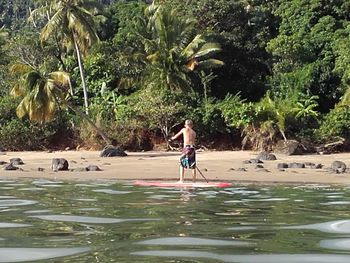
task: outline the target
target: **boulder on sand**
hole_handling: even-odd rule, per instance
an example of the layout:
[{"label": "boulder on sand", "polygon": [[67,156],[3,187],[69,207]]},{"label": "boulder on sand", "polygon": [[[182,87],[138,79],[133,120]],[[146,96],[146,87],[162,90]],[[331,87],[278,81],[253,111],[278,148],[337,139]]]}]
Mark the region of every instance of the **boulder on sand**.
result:
[{"label": "boulder on sand", "polygon": [[55,171],[67,171],[69,166],[68,161],[66,159],[62,158],[54,158],[52,161],[52,170]]},{"label": "boulder on sand", "polygon": [[111,145],[109,145],[105,147],[100,154],[100,157],[124,157],[128,155],[124,152],[124,151],[117,148]]}]

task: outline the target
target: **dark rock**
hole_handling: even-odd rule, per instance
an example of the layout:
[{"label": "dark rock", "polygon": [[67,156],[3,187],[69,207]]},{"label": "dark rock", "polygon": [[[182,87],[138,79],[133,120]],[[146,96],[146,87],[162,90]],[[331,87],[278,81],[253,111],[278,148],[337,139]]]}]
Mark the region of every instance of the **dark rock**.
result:
[{"label": "dark rock", "polygon": [[312,167],[316,166],[316,164],[311,162],[305,162],[305,164],[304,162],[305,166],[309,166]]},{"label": "dark rock", "polygon": [[281,169],[288,168],[288,164],[286,163],[278,163],[277,166],[278,169]]},{"label": "dark rock", "polygon": [[245,168],[238,168],[237,171],[242,171],[247,172],[247,169]]},{"label": "dark rock", "polygon": [[277,160],[276,156],[275,155],[265,151],[261,152],[260,152],[257,157],[256,159],[263,160],[261,161],[268,160]]},{"label": "dark rock", "polygon": [[315,169],[322,169],[324,165],[319,163],[319,165],[318,163],[315,167]]},{"label": "dark rock", "polygon": [[90,165],[87,167],[87,171],[102,171],[98,166],[94,165]]},{"label": "dark rock", "polygon": [[255,169],[264,168],[264,166],[260,164],[257,164],[255,167]]},{"label": "dark rock", "polygon": [[52,170],[55,171],[67,171],[69,166],[68,161],[66,159],[62,158],[54,158],[52,161]]},{"label": "dark rock", "polygon": [[344,173],[346,171],[346,167],[347,168],[345,163],[341,161],[335,161],[331,164],[331,168],[334,172],[339,173]]},{"label": "dark rock", "polygon": [[277,169],[281,172],[284,172],[286,170],[284,169]]},{"label": "dark rock", "polygon": [[316,164],[312,163],[310,166],[311,169],[322,169],[323,165],[319,163],[320,164]]},{"label": "dark rock", "polygon": [[235,169],[233,168],[229,168],[228,172],[229,171],[235,171]]},{"label": "dark rock", "polygon": [[39,167],[37,170],[41,172],[44,172],[46,170],[43,168]]},{"label": "dark rock", "polygon": [[290,163],[288,164],[288,168],[305,168],[305,164],[303,163],[299,163],[293,162],[295,163]]},{"label": "dark rock", "polygon": [[15,166],[11,163],[9,164],[4,166],[3,169],[8,171],[13,170],[17,170],[20,168]]},{"label": "dark rock", "polygon": [[88,168],[86,167],[77,167],[79,168],[70,169],[71,172],[84,172],[88,171]]},{"label": "dark rock", "polygon": [[246,160],[242,162],[245,164],[255,164],[262,163],[264,162],[258,159],[249,159],[251,160]]},{"label": "dark rock", "polygon": [[106,146],[100,154],[100,157],[124,157],[128,155],[123,151],[111,145],[107,146]]},{"label": "dark rock", "polygon": [[4,161],[0,161],[0,165],[4,165],[8,163]]},{"label": "dark rock", "polygon": [[22,160],[19,158],[12,158],[11,160],[10,158],[10,163],[13,165],[23,165],[24,164]]},{"label": "dark rock", "polygon": [[304,148],[298,141],[292,140],[288,140],[286,141],[282,140],[278,142],[275,148],[275,151],[289,156],[290,155],[298,155],[303,154],[304,150]]}]

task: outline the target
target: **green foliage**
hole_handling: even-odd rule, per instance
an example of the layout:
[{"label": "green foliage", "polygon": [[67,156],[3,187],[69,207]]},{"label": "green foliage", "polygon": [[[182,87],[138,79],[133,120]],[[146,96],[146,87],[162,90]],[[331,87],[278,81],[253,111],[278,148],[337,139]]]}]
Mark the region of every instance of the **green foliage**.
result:
[{"label": "green foliage", "polygon": [[282,19],[279,28],[279,35],[268,43],[268,51],[275,57],[274,72],[272,83],[274,92],[285,94],[288,88],[307,94],[318,96],[319,109],[323,112],[326,112],[335,105],[342,93],[341,81],[344,73],[338,66],[341,63],[339,59],[340,52],[344,54],[343,50],[338,48],[339,46],[344,47],[343,43],[339,40],[339,36],[344,36],[345,24],[344,8],[343,1],[336,0],[329,2],[318,0],[296,0],[292,1],[281,1],[279,6],[274,13]]},{"label": "green foliage", "polygon": [[324,141],[328,142],[336,140],[340,138],[350,139],[350,106],[339,106],[330,111],[324,118],[319,129],[316,132],[317,137]]},{"label": "green foliage", "polygon": [[173,127],[177,125],[183,121],[181,117],[185,109],[185,105],[179,102],[179,96],[175,93],[170,92],[169,90],[163,89],[152,89],[148,88],[148,89],[141,90],[137,97],[135,107],[136,113],[139,119],[144,123],[146,127],[159,129],[162,133],[165,139],[167,139]]},{"label": "green foliage", "polygon": [[219,103],[219,108],[221,111],[227,125],[233,128],[238,129],[244,128],[245,126],[250,124],[254,121],[255,113],[254,104],[250,103],[246,103],[237,95],[233,96],[229,94],[223,101]]},{"label": "green foliage", "polygon": [[67,113],[61,114],[52,122],[49,124],[42,124],[32,123],[25,119],[23,120],[16,118],[16,108],[18,104],[18,100],[8,96],[1,98],[0,99],[0,147],[9,150],[38,150],[51,147],[58,144],[66,145],[72,143],[65,137],[74,135],[74,132],[70,122],[71,117]]}]

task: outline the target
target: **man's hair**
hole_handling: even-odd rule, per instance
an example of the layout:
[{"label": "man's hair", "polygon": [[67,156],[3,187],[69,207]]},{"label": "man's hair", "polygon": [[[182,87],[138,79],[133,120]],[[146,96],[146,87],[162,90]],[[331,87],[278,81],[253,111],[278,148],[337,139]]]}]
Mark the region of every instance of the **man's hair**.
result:
[{"label": "man's hair", "polygon": [[193,127],[193,121],[188,119],[188,120],[185,121],[185,125],[190,126],[188,127]]}]

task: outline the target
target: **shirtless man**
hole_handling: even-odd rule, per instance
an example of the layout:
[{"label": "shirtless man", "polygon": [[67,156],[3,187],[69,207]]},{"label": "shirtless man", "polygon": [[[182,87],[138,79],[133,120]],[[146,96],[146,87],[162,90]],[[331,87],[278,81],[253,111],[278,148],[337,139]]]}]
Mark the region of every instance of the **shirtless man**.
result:
[{"label": "shirtless man", "polygon": [[183,142],[184,144],[181,157],[180,158],[180,178],[179,183],[185,182],[184,181],[184,169],[192,169],[192,173],[193,181],[194,183],[196,179],[196,159],[195,148],[194,148],[196,137],[196,133],[193,129],[193,122],[190,120],[186,120],[185,123],[185,127],[180,130],[176,135],[171,138],[171,140],[175,140],[176,139],[181,135],[183,135]]}]

